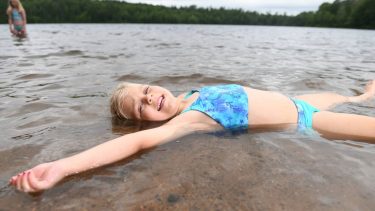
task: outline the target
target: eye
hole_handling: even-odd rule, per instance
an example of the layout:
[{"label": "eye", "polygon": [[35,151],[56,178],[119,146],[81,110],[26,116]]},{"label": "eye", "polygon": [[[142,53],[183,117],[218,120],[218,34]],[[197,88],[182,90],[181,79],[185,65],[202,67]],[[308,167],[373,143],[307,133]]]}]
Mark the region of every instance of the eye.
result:
[{"label": "eye", "polygon": [[150,90],[150,86],[147,86],[144,91],[144,94],[148,94],[149,90]]},{"label": "eye", "polygon": [[144,108],[143,104],[140,104],[139,109],[139,111],[140,115],[141,115]]}]

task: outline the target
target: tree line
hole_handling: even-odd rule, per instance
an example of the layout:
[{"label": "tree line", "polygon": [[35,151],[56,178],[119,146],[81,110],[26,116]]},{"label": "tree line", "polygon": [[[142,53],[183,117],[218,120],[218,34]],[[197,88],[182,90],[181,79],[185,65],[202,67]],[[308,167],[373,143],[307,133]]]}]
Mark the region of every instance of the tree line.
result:
[{"label": "tree line", "polygon": [[317,12],[303,12],[296,16],[294,21],[296,25],[307,26],[337,27],[350,28],[358,28],[375,29],[375,0],[337,0],[332,3],[325,3],[321,4]]},{"label": "tree line", "polygon": [[[241,9],[209,8],[200,8],[195,6],[183,7],[174,7],[156,6],[145,4],[139,4],[110,0],[24,0],[22,2],[27,13],[28,23],[165,23],[208,24],[225,24],[248,25],[267,25],[290,26],[307,26],[330,27],[358,28],[375,29],[375,0],[337,0],[332,3],[322,3],[317,12],[303,12],[295,16],[291,16],[284,14],[265,14],[252,11],[245,11]],[[4,12],[4,18],[8,0],[1,0],[0,10]]]}]

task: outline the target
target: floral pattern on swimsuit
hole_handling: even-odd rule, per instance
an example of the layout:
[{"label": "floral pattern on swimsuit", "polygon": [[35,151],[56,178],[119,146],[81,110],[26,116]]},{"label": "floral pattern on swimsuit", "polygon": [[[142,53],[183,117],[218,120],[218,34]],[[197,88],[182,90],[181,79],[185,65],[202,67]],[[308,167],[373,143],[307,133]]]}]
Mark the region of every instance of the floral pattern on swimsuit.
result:
[{"label": "floral pattern on swimsuit", "polygon": [[230,85],[225,85],[209,86],[201,88],[198,92],[200,93],[198,99],[190,106],[182,112],[194,110],[204,113],[216,121],[220,124],[226,129],[244,129],[248,128],[248,99],[247,95],[242,86],[234,84],[228,84]]}]

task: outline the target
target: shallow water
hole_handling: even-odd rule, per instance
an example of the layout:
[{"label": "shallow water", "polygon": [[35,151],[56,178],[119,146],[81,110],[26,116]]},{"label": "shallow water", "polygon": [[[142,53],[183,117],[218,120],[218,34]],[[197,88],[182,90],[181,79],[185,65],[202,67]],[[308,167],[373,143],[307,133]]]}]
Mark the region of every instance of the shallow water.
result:
[{"label": "shallow water", "polygon": [[[227,135],[194,134],[137,155],[118,163],[68,178],[54,188],[36,196],[20,193],[6,185],[11,175],[40,163],[71,155],[112,138],[150,126],[125,124],[111,121],[108,109],[108,94],[119,81],[150,83],[165,86],[176,94],[204,85],[222,83],[237,83],[268,90],[279,91],[291,96],[319,91],[333,91],[348,95],[360,94],[367,81],[375,78],[375,31],[335,29],[247,26],[173,25],[135,25],[131,24],[85,25],[58,24],[54,25],[28,25],[29,37],[25,39],[12,38],[6,33],[0,33],[0,155],[0,210],[30,209],[45,210],[100,210],[107,208],[114,210],[131,209],[195,209],[292,210],[372,210],[375,206],[375,163],[375,144],[361,142],[328,140],[314,134],[307,135],[293,131],[248,133],[235,136]],[[349,104],[341,105],[333,110],[375,116],[375,102],[373,100],[359,105]],[[0,31],[7,32],[7,26],[0,24]]]}]

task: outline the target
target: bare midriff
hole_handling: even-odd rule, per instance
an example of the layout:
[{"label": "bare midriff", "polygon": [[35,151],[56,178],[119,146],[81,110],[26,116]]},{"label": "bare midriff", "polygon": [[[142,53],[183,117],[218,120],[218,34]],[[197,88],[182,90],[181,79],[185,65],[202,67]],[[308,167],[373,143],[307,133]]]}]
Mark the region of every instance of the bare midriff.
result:
[{"label": "bare midriff", "polygon": [[265,91],[244,87],[246,94],[247,92],[249,104],[248,112],[249,126],[250,128],[265,127],[286,127],[297,122],[298,115],[294,104],[290,98],[282,94],[277,92],[273,92]]}]

